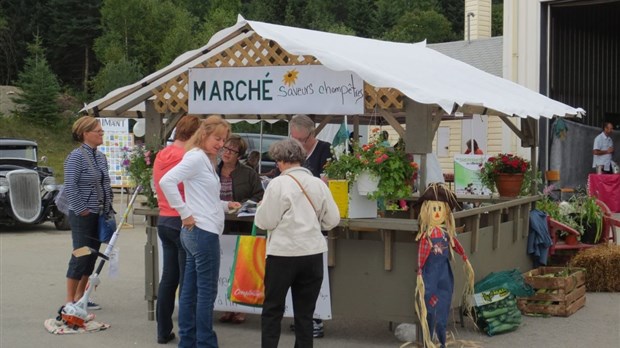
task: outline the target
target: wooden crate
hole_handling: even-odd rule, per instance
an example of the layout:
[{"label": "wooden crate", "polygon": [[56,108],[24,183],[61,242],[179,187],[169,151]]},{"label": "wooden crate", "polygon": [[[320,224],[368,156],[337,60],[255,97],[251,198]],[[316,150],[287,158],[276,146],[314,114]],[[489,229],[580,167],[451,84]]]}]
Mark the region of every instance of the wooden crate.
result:
[{"label": "wooden crate", "polygon": [[516,303],[523,314],[543,314],[557,316],[568,317],[584,306],[586,301],[585,274],[585,269],[581,268],[569,268],[570,272],[567,276],[559,277],[546,277],[543,275],[561,272],[567,268],[561,267],[541,267],[523,274],[525,281],[536,290],[547,289],[556,293],[537,293],[530,297],[526,298],[519,298]]}]

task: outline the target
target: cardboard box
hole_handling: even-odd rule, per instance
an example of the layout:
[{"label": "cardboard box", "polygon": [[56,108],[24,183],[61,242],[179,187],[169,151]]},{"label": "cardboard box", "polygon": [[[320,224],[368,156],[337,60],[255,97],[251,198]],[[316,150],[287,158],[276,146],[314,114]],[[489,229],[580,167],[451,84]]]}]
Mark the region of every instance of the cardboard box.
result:
[{"label": "cardboard box", "polygon": [[341,218],[377,218],[377,201],[367,199],[367,197],[359,195],[356,185],[351,185],[351,190],[349,190],[349,185],[348,180],[329,180],[329,187],[339,209]]}]

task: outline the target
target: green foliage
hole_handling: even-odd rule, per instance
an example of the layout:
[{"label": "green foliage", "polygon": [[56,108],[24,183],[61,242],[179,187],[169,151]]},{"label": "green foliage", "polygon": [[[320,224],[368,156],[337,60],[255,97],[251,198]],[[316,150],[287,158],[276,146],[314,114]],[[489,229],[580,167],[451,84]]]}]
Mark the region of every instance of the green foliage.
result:
[{"label": "green foliage", "polygon": [[201,29],[197,36],[197,46],[201,46],[206,45],[211,37],[217,32],[236,23],[237,12],[235,7],[219,7],[209,12],[201,27]]},{"label": "green foliage", "polygon": [[152,186],[153,166],[157,152],[149,149],[142,145],[137,145],[132,148],[123,148],[123,159],[122,166],[126,171],[130,178],[130,182],[135,186],[142,185],[142,193],[147,199],[146,203],[150,208],[154,208],[158,206],[156,196]]},{"label": "green foliage", "polygon": [[134,83],[142,78],[139,64],[136,62],[130,62],[122,58],[119,62],[110,62],[101,70],[93,80],[92,83],[95,96],[95,99],[102,97],[111,91],[117,88]]},{"label": "green foliage", "polygon": [[16,114],[20,117],[41,125],[54,125],[59,119],[59,109],[57,103],[60,91],[60,86],[58,80],[51,70],[45,57],[45,51],[42,45],[41,39],[37,35],[33,44],[29,45],[30,56],[26,60],[24,69],[19,75],[16,85],[22,89],[21,93],[12,100],[17,104]]},{"label": "green foliage", "polygon": [[503,2],[493,1],[492,8],[492,36],[503,36]]},{"label": "green foliage", "polygon": [[411,196],[412,192],[413,179],[418,167],[416,163],[412,161],[404,151],[387,146],[385,142],[381,141],[375,128],[375,134],[370,143],[362,146],[354,144],[352,153],[338,155],[336,159],[329,160],[324,169],[328,178],[333,179],[347,179],[351,183],[355,182],[361,172],[366,170],[379,178],[378,191],[368,197],[372,199],[381,198],[388,200],[392,200],[404,198]]},{"label": "green foliage", "polygon": [[48,52],[50,64],[61,81],[73,88],[80,89],[84,92],[88,91],[88,80],[100,69],[100,64],[95,58],[93,47],[94,39],[101,35],[101,20],[100,9],[102,0],[48,0],[50,22],[49,29],[45,31],[46,42],[49,42]]},{"label": "green foliage", "polygon": [[[123,58],[129,61],[139,61],[146,71],[155,71],[159,67],[169,64],[171,59],[194,47],[192,39],[193,27],[197,20],[188,10],[177,5],[170,0],[105,0],[101,10],[103,33],[95,42],[95,51],[98,58],[105,64],[119,61]],[[165,42],[169,47],[161,48]]]},{"label": "green foliage", "polygon": [[30,121],[11,116],[4,116],[0,123],[0,133],[4,137],[12,137],[36,141],[38,145],[38,153],[39,157],[44,156],[48,157],[48,162],[42,165],[53,168],[54,176],[59,183],[63,182],[64,174],[64,160],[71,150],[76,147],[71,137],[71,125],[74,120],[73,118],[62,121],[52,127],[33,125]]},{"label": "green foliage", "polygon": [[392,41],[412,43],[421,41],[426,39],[428,43],[432,43],[449,41],[453,39],[454,35],[452,31],[450,22],[441,14],[433,10],[427,10],[423,11],[414,11],[408,12],[401,16],[390,30],[386,34],[384,39]]}]

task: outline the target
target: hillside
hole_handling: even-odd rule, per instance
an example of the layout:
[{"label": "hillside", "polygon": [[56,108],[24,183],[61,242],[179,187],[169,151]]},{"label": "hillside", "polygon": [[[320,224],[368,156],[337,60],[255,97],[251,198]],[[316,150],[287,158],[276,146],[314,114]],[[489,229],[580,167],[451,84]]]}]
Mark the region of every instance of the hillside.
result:
[{"label": "hillside", "polygon": [[45,165],[51,167],[58,183],[62,182],[64,177],[63,164],[66,156],[76,145],[71,138],[71,122],[67,121],[52,128],[47,128],[30,124],[13,117],[7,117],[0,116],[0,137],[9,137],[33,140],[38,143],[39,152],[38,157],[46,156],[49,160]]}]

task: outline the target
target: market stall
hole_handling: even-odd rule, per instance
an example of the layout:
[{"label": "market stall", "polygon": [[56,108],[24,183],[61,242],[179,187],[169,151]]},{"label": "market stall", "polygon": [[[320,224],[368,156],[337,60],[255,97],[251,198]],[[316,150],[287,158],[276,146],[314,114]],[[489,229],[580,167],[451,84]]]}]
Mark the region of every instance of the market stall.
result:
[{"label": "market stall", "polygon": [[[573,115],[578,111],[514,83],[483,72],[428,48],[424,42],[413,44],[386,42],[244,20],[240,18],[238,23],[215,34],[206,46],[179,56],[172,64],[129,86],[124,87],[86,106],[83,111],[97,116],[120,117],[138,104],[144,104],[144,111],[137,115],[146,119],[146,144],[158,149],[183,115],[194,112],[208,114],[218,110],[235,119],[289,119],[295,113],[310,113],[320,128],[331,122],[340,123],[345,113],[355,126],[378,118],[392,126],[405,141],[407,153],[420,155],[423,169],[440,121],[474,113],[500,117],[522,140],[521,145],[531,149],[532,164],[536,164],[537,118]],[[417,247],[413,237],[417,229],[417,220],[380,218],[376,219],[342,219],[341,228],[330,232],[328,256],[332,310],[335,316],[371,317],[397,321],[412,320],[414,315],[412,294],[414,290]],[[494,205],[456,213],[457,224],[465,226],[458,238],[467,249],[472,264],[480,275],[507,268],[530,269],[529,260],[525,251],[528,213],[537,196],[503,201],[491,201]],[[312,88],[286,90],[294,81],[281,78],[263,79],[270,66],[292,72],[301,66],[321,66],[320,73],[328,82],[333,76],[350,77],[351,82],[327,89],[330,98],[337,97],[350,108],[343,109],[332,101],[321,104],[323,99],[304,99]],[[147,215],[146,276],[146,296],[151,320],[156,285],[156,211],[136,210],[135,214]],[[215,78],[238,76],[229,91],[230,101],[216,108],[204,103],[207,91],[214,92],[199,77],[204,75]],[[225,74],[232,71],[227,68],[241,68],[261,86],[261,98],[270,101],[268,109],[259,104],[248,105],[234,86],[243,86],[242,75]],[[270,98],[292,98],[291,94],[300,94],[299,103],[271,102]],[[511,115],[521,118],[520,127],[510,120]],[[425,171],[421,170],[420,186],[426,185]],[[271,92],[286,88],[283,97]],[[463,282],[457,274],[455,281],[457,286]]]}]

